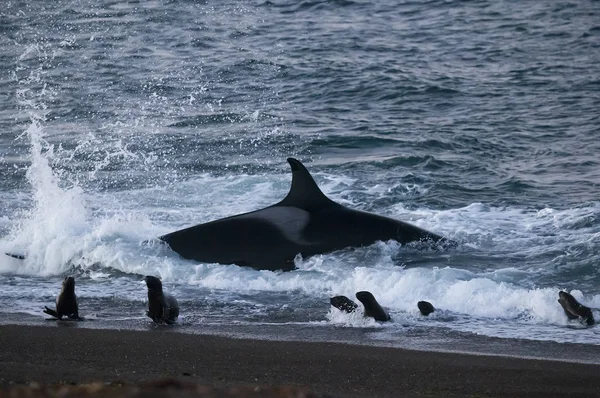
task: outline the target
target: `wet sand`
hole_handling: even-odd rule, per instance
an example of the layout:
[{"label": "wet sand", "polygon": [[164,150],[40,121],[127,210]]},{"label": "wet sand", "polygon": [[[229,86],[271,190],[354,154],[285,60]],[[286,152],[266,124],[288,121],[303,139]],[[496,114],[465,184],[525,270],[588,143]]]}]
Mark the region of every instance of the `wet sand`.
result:
[{"label": "wet sand", "polygon": [[215,336],[178,333],[167,327],[146,331],[92,329],[80,328],[74,324],[63,327],[0,325],[0,389],[5,392],[40,386],[66,386],[88,384],[89,391],[102,395],[106,388],[111,388],[110,397],[122,391],[123,396],[136,396],[134,392],[158,391],[166,385],[181,391],[194,391],[195,396],[312,396],[355,397],[446,397],[450,396],[497,397],[540,397],[559,396],[600,397],[600,365],[473,355],[414,351],[395,348],[356,346],[334,343],[284,342],[235,339]]}]

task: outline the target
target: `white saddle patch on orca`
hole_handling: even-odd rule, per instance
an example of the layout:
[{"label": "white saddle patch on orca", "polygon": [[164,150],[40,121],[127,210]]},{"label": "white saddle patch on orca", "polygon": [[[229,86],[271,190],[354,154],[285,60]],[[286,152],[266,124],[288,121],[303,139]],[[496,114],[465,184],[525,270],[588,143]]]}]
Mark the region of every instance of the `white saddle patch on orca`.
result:
[{"label": "white saddle patch on orca", "polygon": [[309,212],[296,207],[282,206],[275,207],[272,207],[261,210],[260,213],[251,213],[241,216],[243,218],[253,219],[258,220],[272,224],[275,227],[289,240],[301,245],[306,245],[310,243],[302,237],[302,232],[309,222],[310,216]]}]

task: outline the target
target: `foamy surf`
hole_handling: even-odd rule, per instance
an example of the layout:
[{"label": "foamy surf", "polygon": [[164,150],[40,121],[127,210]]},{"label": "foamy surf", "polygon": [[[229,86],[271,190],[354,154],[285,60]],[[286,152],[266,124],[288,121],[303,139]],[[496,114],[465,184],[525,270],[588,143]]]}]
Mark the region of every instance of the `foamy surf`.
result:
[{"label": "foamy surf", "polygon": [[[25,260],[3,257],[0,262],[3,274],[50,278],[74,272],[84,282],[78,286],[80,296],[103,301],[117,297],[123,312],[134,303],[144,303],[144,291],[138,280],[146,274],[159,276],[176,292],[183,303],[197,301],[199,292],[211,292],[213,308],[198,308],[201,318],[228,320],[218,316],[233,295],[247,298],[236,303],[249,318],[245,322],[267,322],[266,317],[278,306],[302,307],[316,297],[321,304],[315,321],[350,327],[379,328],[379,324],[363,317],[361,313],[341,314],[328,305],[328,298],[335,295],[353,296],[359,290],[370,290],[393,317],[392,328],[425,325],[506,338],[526,338],[576,342],[597,337],[596,333],[587,329],[575,336],[572,322],[567,321],[556,299],[558,287],[524,287],[521,282],[534,280],[536,273],[522,267],[490,268],[477,263],[478,257],[494,248],[496,255],[503,252],[509,257],[543,256],[548,249],[534,244],[541,239],[552,239],[556,246],[594,241],[595,227],[582,226],[573,237],[565,232],[597,212],[597,206],[561,211],[550,209],[528,211],[512,208],[495,208],[476,203],[463,208],[441,211],[423,209],[410,210],[398,204],[386,209],[388,214],[443,233],[462,244],[453,252],[422,252],[390,241],[355,250],[348,250],[296,260],[297,271],[288,272],[259,271],[234,265],[196,264],[182,259],[153,237],[186,225],[189,219],[205,221],[266,206],[285,196],[287,174],[214,177],[208,174],[181,182],[167,190],[153,187],[134,191],[94,194],[61,180],[51,167],[53,152],[44,139],[40,121],[33,120],[26,132],[31,142],[32,163],[27,174],[33,193],[33,208],[12,224],[12,232],[1,242],[3,250],[27,254]],[[352,189],[353,179],[318,172],[315,176],[329,196],[350,206],[360,206],[360,202],[353,203],[347,191]],[[47,301],[55,294],[49,286],[25,299],[20,298],[27,283],[23,281],[6,290],[4,299],[18,304],[24,314],[35,315],[35,300]],[[421,300],[431,301],[439,312],[425,319],[417,314],[416,303]],[[580,291],[573,291],[577,298],[591,306],[600,306],[600,295],[585,295]],[[252,297],[263,296],[270,310],[262,311]],[[553,235],[540,237],[537,232],[555,230]],[[172,198],[181,198],[172,208]],[[293,323],[294,316],[281,318]],[[93,316],[102,316],[92,310]]]}]

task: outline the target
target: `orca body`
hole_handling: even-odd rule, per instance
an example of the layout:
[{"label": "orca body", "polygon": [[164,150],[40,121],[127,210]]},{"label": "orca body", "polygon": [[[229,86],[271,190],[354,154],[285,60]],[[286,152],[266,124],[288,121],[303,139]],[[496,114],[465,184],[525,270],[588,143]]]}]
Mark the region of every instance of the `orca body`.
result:
[{"label": "orca body", "polygon": [[247,266],[260,270],[293,270],[295,256],[300,254],[304,257],[331,252],[349,247],[367,246],[379,241],[395,240],[402,244],[419,241],[441,244],[455,244],[441,236],[410,224],[387,217],[347,208],[327,198],[321,191],[304,165],[296,159],[287,158],[292,170],[292,182],[290,191],[284,199],[278,203],[263,209],[194,226],[159,237],[183,258],[205,263],[236,264],[240,266]]}]

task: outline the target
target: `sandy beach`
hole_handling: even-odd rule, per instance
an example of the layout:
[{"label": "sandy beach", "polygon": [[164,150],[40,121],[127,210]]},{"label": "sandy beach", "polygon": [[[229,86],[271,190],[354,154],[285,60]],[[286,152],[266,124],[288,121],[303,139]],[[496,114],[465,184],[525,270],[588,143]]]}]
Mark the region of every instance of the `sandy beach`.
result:
[{"label": "sandy beach", "polygon": [[[98,382],[129,391],[135,386],[157,389],[157,383],[180,383],[178,388],[200,385],[213,396],[293,396],[376,397],[406,396],[443,397],[447,396],[534,397],[565,396],[600,397],[600,366],[596,365],[551,361],[414,351],[392,348],[357,346],[332,343],[284,342],[235,339],[215,336],[176,333],[167,328],[148,331],[86,329],[68,325],[63,327],[18,326],[8,325],[0,326],[0,383],[3,392],[22,390],[24,385],[44,386],[75,385]],[[239,391],[251,391],[253,395],[244,395]]]}]

